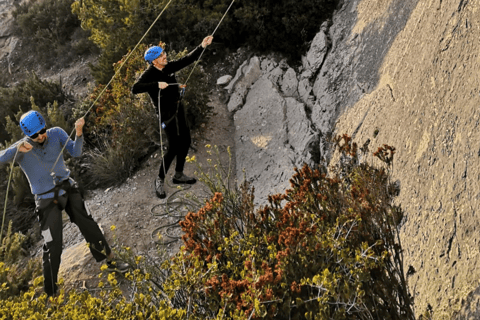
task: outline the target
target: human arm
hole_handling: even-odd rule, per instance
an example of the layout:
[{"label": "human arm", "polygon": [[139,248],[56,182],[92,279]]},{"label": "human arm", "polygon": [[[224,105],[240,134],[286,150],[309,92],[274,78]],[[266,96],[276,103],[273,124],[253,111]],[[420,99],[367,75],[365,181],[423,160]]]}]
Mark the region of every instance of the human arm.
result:
[{"label": "human arm", "polygon": [[213,40],[213,36],[208,36],[204,38],[201,45],[203,47],[201,48],[206,48],[209,44],[210,46]]},{"label": "human arm", "polygon": [[[60,146],[65,146],[65,148],[72,157],[76,157],[81,156],[84,139],[83,134],[80,136],[76,136],[75,140],[70,139],[67,133],[62,129],[58,127],[50,129],[49,134],[51,131],[52,140],[56,140],[60,142]],[[77,129],[77,123],[80,119],[76,123],[76,131]]]},{"label": "human arm", "polygon": [[[2,164],[10,162],[14,160],[16,153],[18,158],[18,152],[20,152],[24,153],[30,151],[33,147],[27,142],[23,140],[21,140],[16,143],[12,145],[4,150],[0,151],[0,164]],[[18,151],[17,153],[17,149],[18,147]]]},{"label": "human arm", "polygon": [[135,83],[132,87],[132,92],[133,94],[137,94],[147,92],[158,89],[159,85],[158,83],[162,80],[157,78],[161,75],[157,72],[155,72],[156,69],[152,66],[150,66],[140,77]]},{"label": "human arm", "polygon": [[206,47],[212,43],[213,38],[212,36],[208,36],[203,39],[202,43],[189,53],[185,56],[177,60],[169,62],[165,67],[163,71],[168,74],[176,72],[184,68],[199,59],[203,52]]}]

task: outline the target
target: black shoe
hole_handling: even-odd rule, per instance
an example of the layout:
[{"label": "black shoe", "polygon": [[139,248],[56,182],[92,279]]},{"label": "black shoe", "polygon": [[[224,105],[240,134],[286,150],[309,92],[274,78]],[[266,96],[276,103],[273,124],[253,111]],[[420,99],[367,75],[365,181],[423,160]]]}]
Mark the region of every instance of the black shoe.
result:
[{"label": "black shoe", "polygon": [[130,265],[128,263],[118,260],[117,260],[106,261],[107,267],[106,271],[107,270],[113,272],[125,273],[126,272],[130,269]]},{"label": "black shoe", "polygon": [[172,182],[175,184],[192,184],[196,183],[196,179],[192,177],[189,177],[182,173],[180,177],[178,177],[174,176]]},{"label": "black shoe", "polygon": [[166,198],[166,193],[164,187],[164,181],[163,181],[157,176],[154,183],[155,184],[155,188],[156,194],[158,198],[162,199]]}]

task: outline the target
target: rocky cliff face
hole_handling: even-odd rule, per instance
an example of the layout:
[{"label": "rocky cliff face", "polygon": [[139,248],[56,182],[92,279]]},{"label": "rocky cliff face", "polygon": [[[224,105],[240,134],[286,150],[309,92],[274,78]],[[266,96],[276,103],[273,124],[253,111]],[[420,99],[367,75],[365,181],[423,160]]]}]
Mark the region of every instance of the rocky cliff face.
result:
[{"label": "rocky cliff face", "polygon": [[17,0],[0,0],[0,64],[2,67],[6,67],[7,70],[3,70],[11,74],[10,55],[14,50],[18,43],[18,39],[13,34],[13,19],[11,11],[14,4]]},{"label": "rocky cliff face", "polygon": [[243,176],[242,168],[246,168],[246,178],[255,184],[257,203],[265,203],[267,194],[284,191],[295,166],[305,163],[312,164],[330,160],[327,136],[348,133],[361,145],[369,138],[373,148],[385,143],[397,148],[392,177],[400,182],[401,190],[398,201],[407,214],[401,230],[406,267],[412,266],[415,273],[409,277],[410,289],[415,298],[417,316],[432,306],[435,319],[480,319],[480,267],[479,235],[480,221],[477,217],[480,199],[479,178],[480,153],[479,78],[480,3],[469,0],[358,0],[341,3],[331,23],[324,23],[299,68],[293,69],[284,62],[277,63],[266,57],[253,57],[241,67],[227,89],[230,93],[229,110],[233,112],[236,126],[237,177]]}]

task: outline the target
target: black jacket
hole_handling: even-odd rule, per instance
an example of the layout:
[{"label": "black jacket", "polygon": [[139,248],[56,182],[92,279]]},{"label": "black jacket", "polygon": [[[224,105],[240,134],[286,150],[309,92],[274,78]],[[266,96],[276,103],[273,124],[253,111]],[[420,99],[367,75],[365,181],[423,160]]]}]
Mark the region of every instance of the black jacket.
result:
[{"label": "black jacket", "polygon": [[[159,103],[158,98],[159,89],[158,82],[177,83],[175,76],[175,72],[179,71],[197,60],[200,56],[203,49],[200,45],[198,47],[185,56],[177,60],[169,62],[162,70],[160,70],[151,65],[148,68],[140,77],[132,87],[132,93],[135,94],[148,92],[155,107],[158,113],[158,107]],[[178,85],[169,85],[166,89],[162,89],[160,99],[160,108],[162,121],[165,121],[171,118],[175,114],[178,100],[180,99],[180,93]]]}]

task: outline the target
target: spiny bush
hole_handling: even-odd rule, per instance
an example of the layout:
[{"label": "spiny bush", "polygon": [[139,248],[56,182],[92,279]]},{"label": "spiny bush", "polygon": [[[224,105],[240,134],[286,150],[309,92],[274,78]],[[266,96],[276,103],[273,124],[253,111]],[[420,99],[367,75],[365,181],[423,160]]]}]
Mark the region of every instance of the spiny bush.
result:
[{"label": "spiny bush", "polygon": [[[88,119],[92,122],[86,130],[87,142],[93,146],[87,153],[89,160],[89,171],[90,179],[95,185],[108,186],[120,183],[128,177],[150,151],[159,146],[159,125],[152,102],[147,94],[133,95],[131,89],[138,76],[144,71],[146,65],[143,58],[143,53],[148,46],[141,45],[134,53],[125,55],[115,66],[116,76],[112,79],[110,87],[99,85],[94,88],[89,98],[83,102],[81,106],[75,109],[75,117],[83,116],[89,109]],[[196,67],[189,81],[183,103],[186,109],[187,118],[195,125],[205,122],[208,118],[210,108],[207,104],[206,76],[202,69]],[[193,66],[178,72],[178,82],[185,81]],[[171,52],[172,59],[177,59],[186,55],[187,50],[179,53]]]},{"label": "spiny bush", "polygon": [[[403,215],[401,209],[392,203],[396,188],[390,183],[387,169],[359,163],[356,146],[347,135],[337,138],[336,143],[344,158],[339,166],[330,168],[329,175],[305,166],[296,172],[291,181],[291,187],[286,193],[269,196],[269,204],[257,210],[253,206],[253,191],[245,186],[238,190],[239,203],[233,207],[219,191],[197,212],[190,212],[181,223],[184,233],[182,251],[163,267],[172,271],[165,284],[165,291],[171,297],[181,291],[188,299],[179,304],[187,304],[193,319],[227,318],[233,319],[414,319],[411,300],[404,275],[402,250],[397,228]],[[374,154],[388,165],[393,157],[394,149],[384,145]]]},{"label": "spiny bush", "polygon": [[13,13],[16,22],[21,36],[26,39],[25,44],[32,48],[36,54],[33,58],[44,63],[48,63],[52,65],[55,63],[62,63],[71,58],[75,55],[82,54],[94,49],[93,43],[87,40],[89,34],[80,28],[80,22],[72,12],[71,7],[75,0],[31,0],[15,4],[16,7]]},{"label": "spiny bush", "polygon": [[[287,0],[270,0],[264,1],[249,0],[235,2],[222,23],[221,28],[215,35],[215,43],[222,43],[231,48],[237,48],[241,46],[248,46],[255,50],[279,52],[296,60],[305,52],[308,42],[312,40],[323,21],[329,18],[336,4],[336,0],[307,0],[303,1]],[[91,67],[95,78],[99,83],[106,83],[113,75],[112,63],[117,60],[141,38],[169,0],[128,1],[116,0],[84,0],[75,2],[72,7],[74,13],[80,18],[83,28],[91,32],[91,39],[102,51],[98,66]],[[188,46],[198,45],[203,37],[213,32],[232,0],[181,0],[171,4],[145,38],[145,43],[153,43],[158,39],[162,39],[176,51]]]}]

